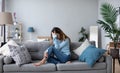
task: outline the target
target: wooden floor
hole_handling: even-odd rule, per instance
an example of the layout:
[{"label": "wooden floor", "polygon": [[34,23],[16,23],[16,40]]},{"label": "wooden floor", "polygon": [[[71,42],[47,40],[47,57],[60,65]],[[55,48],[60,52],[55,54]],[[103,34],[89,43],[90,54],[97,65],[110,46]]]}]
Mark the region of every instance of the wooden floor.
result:
[{"label": "wooden floor", "polygon": [[120,73],[120,66],[118,60],[115,60],[115,73]]}]

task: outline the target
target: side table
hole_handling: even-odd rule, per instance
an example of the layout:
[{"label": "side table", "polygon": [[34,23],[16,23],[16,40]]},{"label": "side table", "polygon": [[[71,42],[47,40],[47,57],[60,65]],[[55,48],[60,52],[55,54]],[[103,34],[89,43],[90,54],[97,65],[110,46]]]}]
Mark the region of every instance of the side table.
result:
[{"label": "side table", "polygon": [[113,60],[113,73],[115,73],[115,59],[117,59],[119,63],[120,66],[120,62],[119,53],[119,49],[110,49],[110,55],[112,56]]}]

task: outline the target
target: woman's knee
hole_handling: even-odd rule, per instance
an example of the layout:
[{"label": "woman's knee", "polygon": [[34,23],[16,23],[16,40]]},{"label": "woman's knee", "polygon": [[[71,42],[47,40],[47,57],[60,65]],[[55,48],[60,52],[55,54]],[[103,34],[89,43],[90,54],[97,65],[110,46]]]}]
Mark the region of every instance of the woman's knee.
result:
[{"label": "woman's knee", "polygon": [[66,56],[62,59],[62,63],[65,63],[70,60],[70,56]]},{"label": "woman's knee", "polygon": [[53,48],[53,46],[51,46],[48,48],[48,52],[51,52]]},{"label": "woman's knee", "polygon": [[46,61],[49,63],[55,63],[53,64],[61,63],[56,59],[51,57],[52,58],[50,58]]}]

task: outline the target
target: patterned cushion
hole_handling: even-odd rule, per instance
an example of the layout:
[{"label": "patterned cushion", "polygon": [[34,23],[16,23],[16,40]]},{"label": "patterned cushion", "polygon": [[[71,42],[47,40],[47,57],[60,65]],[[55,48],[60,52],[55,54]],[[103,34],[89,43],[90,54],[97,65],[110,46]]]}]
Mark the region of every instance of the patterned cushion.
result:
[{"label": "patterned cushion", "polygon": [[18,46],[8,45],[10,50],[10,54],[13,59],[16,63],[16,65],[20,66],[20,65],[31,62],[31,57],[29,53],[28,52],[27,48],[24,47],[26,46]]}]

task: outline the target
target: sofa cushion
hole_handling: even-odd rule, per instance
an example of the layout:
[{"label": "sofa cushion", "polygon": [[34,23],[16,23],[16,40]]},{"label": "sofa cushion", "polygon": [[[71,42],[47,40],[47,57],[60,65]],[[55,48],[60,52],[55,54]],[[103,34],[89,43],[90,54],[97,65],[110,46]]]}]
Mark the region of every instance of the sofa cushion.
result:
[{"label": "sofa cushion", "polygon": [[96,70],[106,69],[106,65],[107,66],[105,62],[96,63],[94,66],[93,68],[92,66],[92,68],[87,65],[88,64],[84,62],[74,61],[72,63],[68,64],[57,64],[57,70],[64,71],[74,71],[78,70],[76,71],[85,70],[94,70],[98,69]]},{"label": "sofa cushion", "polygon": [[31,56],[32,60],[41,60],[43,57],[44,52],[50,45],[50,43],[48,41],[40,42],[28,41],[24,43],[24,44],[28,50]]},{"label": "sofa cushion", "polygon": [[31,62],[31,57],[27,49],[24,45],[22,46],[16,46],[8,45],[10,50],[10,54],[14,61],[15,61],[16,65],[20,66],[20,65]]},{"label": "sofa cushion", "polygon": [[25,64],[20,67],[15,64],[10,64],[4,65],[4,69],[3,67],[4,71],[5,72],[47,72],[56,71],[56,69],[55,64],[49,63],[39,66],[34,66],[33,63],[28,63],[30,64]]}]

